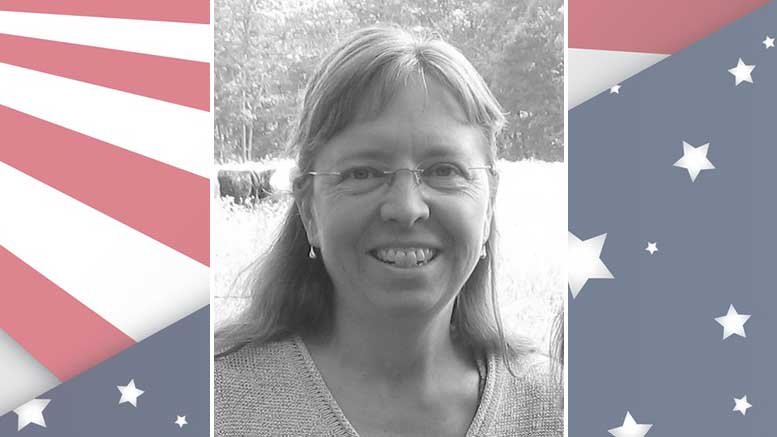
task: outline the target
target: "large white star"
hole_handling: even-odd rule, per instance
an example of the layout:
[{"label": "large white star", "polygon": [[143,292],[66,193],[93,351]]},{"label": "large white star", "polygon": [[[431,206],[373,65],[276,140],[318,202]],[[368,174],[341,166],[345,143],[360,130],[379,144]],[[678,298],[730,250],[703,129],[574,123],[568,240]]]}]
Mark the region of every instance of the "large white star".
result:
[{"label": "large white star", "polygon": [[177,418],[175,422],[174,423],[180,427],[178,428],[181,428],[188,423],[186,420],[186,416],[177,416]]},{"label": "large white star", "polygon": [[674,166],[687,169],[687,170],[693,183],[701,170],[708,170],[715,169],[715,166],[711,163],[707,157],[709,147],[709,143],[696,147],[692,146],[683,140],[683,156],[672,165]]},{"label": "large white star", "polygon": [[657,246],[657,242],[648,242],[648,246],[644,249],[647,251],[652,255],[656,252],[658,251]]},{"label": "large white star", "polygon": [[652,426],[652,424],[638,424],[633,418],[628,410],[622,426],[607,430],[610,434],[616,437],[644,437]]},{"label": "large white star", "polygon": [[609,91],[610,91],[610,94],[619,94],[619,91],[621,87],[622,86],[618,84],[611,87]]},{"label": "large white star", "polygon": [[748,65],[743,62],[741,58],[739,58],[737,66],[728,70],[731,74],[735,76],[735,86],[738,86],[740,83],[745,82],[753,83],[753,80],[751,76],[751,73],[756,66],[754,65]]},{"label": "large white star", "polygon": [[121,397],[118,404],[121,404],[127,402],[131,403],[135,408],[137,405],[137,398],[145,392],[136,388],[134,381],[132,378],[129,383],[125,386],[117,386],[117,388],[121,393]]},{"label": "large white star", "polygon": [[767,35],[765,39],[762,43],[764,44],[766,49],[775,47],[775,38],[770,37]]},{"label": "large white star", "polygon": [[600,256],[607,234],[602,234],[584,241],[582,241],[569,231],[568,234],[568,282],[574,299],[588,280],[597,278],[606,279],[611,279],[613,276],[604,263],[601,261]]},{"label": "large white star", "polygon": [[738,335],[742,337],[746,337],[744,325],[750,317],[751,315],[739,314],[731,304],[726,315],[715,318],[718,323],[723,326],[724,330],[723,335],[723,340],[734,334]]},{"label": "large white star", "polygon": [[31,423],[33,423],[45,428],[46,426],[45,420],[42,413],[51,400],[48,399],[33,399],[13,410],[18,416],[18,427],[17,431],[19,431]]},{"label": "large white star", "polygon": [[752,405],[747,401],[747,397],[746,395],[741,398],[737,399],[738,398],[734,398],[735,404],[735,406],[732,411],[738,411],[742,413],[742,415],[746,415],[746,412],[748,408],[752,407]]}]

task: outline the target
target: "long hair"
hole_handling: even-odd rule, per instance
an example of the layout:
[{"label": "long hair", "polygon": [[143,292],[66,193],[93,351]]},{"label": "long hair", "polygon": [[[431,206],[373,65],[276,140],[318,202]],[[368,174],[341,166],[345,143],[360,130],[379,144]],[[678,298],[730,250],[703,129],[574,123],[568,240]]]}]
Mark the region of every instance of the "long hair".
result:
[{"label": "long hair", "polygon": [[[312,170],[318,149],[359,116],[378,114],[398,91],[413,78],[434,78],[455,97],[470,124],[479,128],[488,143],[488,159],[493,166],[496,159],[496,136],[506,122],[503,111],[481,77],[462,53],[436,36],[413,34],[397,27],[382,26],[367,28],[354,32],[322,60],[307,86],[299,117],[288,144],[297,154],[297,174],[292,183],[295,202],[289,208],[279,234],[267,253],[249,267],[248,288],[251,294],[250,303],[234,322],[216,333],[216,350],[225,353],[252,342],[264,343],[281,339],[290,335],[325,331],[332,325],[334,287],[321,259],[308,259],[309,245],[298,207],[312,197],[310,178],[303,175]],[[527,343],[517,338],[506,339],[499,311],[496,280],[496,219],[492,212],[489,237],[486,243],[487,259],[480,259],[455,301],[451,325],[457,339],[477,353],[496,353],[504,358],[509,367],[509,358],[527,351]],[[491,208],[495,203],[498,175],[492,171],[489,176]]]}]

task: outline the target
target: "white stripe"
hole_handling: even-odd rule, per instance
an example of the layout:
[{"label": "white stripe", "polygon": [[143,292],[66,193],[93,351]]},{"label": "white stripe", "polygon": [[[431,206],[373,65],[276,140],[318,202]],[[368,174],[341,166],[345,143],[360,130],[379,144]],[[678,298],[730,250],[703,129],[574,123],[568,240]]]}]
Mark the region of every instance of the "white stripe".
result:
[{"label": "white stripe", "polygon": [[209,177],[212,165],[212,116],[208,112],[31,70],[7,64],[0,63],[0,104],[100,140],[205,177]]},{"label": "white stripe", "polygon": [[184,23],[77,16],[33,13],[0,11],[0,32],[7,34],[91,46],[197,61],[208,62],[212,59],[212,46],[210,42],[209,25]]},{"label": "white stripe", "polygon": [[[568,104],[570,109],[664,59],[669,56],[662,54],[653,54],[600,50],[582,49],[575,49],[569,48],[568,53],[567,65],[569,70],[567,83],[568,95]],[[623,88],[620,92],[624,93],[628,92],[628,88]]]},{"label": "white stripe", "polygon": [[[42,393],[60,384],[60,381],[15,341],[0,328],[0,388],[0,416],[1,416]],[[12,292],[23,292],[18,289]]]},{"label": "white stripe", "polygon": [[209,303],[209,273],[208,268],[141,233],[20,172],[4,163],[0,163],[0,185],[3,189],[3,211],[0,215],[0,243],[16,256],[112,324],[137,341],[141,340]]}]

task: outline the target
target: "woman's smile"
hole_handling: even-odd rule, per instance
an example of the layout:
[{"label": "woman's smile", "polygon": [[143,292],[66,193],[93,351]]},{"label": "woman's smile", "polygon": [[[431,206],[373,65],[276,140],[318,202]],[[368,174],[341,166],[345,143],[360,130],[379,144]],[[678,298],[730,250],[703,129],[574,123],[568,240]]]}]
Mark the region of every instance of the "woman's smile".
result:
[{"label": "woman's smile", "polygon": [[373,256],[382,262],[399,267],[406,268],[422,266],[430,262],[437,254],[437,250],[432,248],[414,247],[404,248],[406,247],[398,247],[394,248],[388,248],[378,249],[368,252]]},{"label": "woman's smile", "polygon": [[436,249],[422,248],[389,248],[385,249],[374,250],[369,252],[373,257],[383,263],[400,268],[415,268],[424,266],[433,261],[436,257],[438,252]]}]

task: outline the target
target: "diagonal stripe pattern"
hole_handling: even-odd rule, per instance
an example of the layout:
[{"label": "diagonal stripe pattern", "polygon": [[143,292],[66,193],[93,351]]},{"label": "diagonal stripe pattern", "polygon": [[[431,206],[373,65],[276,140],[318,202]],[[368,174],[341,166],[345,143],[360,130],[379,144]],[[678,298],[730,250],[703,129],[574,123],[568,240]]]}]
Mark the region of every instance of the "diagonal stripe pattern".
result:
[{"label": "diagonal stripe pattern", "polygon": [[209,65],[205,63],[80,45],[0,34],[0,62],[27,68],[148,97],[207,111],[209,107]]},{"label": "diagonal stripe pattern", "polygon": [[[40,380],[13,383],[13,390],[0,390],[0,414],[33,397],[57,381],[66,381],[199,309],[209,301],[209,170],[212,157],[212,124],[210,110],[210,61],[212,57],[209,1],[193,0],[110,2],[90,0],[63,0],[56,2],[31,2],[10,0],[0,3],[0,124],[4,133],[0,147],[0,185],[4,200],[0,217],[0,328],[6,335],[1,356],[14,363],[28,363],[33,358],[52,373],[34,371]],[[0,378],[0,386],[9,387],[7,381]]]}]

